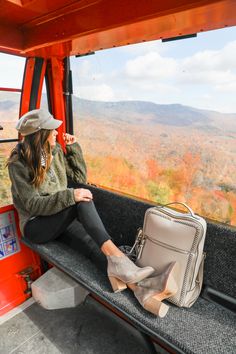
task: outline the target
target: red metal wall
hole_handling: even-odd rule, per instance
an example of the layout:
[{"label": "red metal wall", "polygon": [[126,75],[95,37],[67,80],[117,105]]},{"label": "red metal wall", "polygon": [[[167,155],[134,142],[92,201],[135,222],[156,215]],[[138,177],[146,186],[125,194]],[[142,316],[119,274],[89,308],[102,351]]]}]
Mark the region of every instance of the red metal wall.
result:
[{"label": "red metal wall", "polygon": [[[29,272],[32,280],[34,280],[41,275],[40,258],[20,241],[21,239],[17,213],[12,205],[0,208],[0,316],[7,312],[24,301],[32,295],[28,292],[26,292],[27,288],[27,284],[25,278],[27,272]],[[23,271],[24,275],[19,273]]]}]

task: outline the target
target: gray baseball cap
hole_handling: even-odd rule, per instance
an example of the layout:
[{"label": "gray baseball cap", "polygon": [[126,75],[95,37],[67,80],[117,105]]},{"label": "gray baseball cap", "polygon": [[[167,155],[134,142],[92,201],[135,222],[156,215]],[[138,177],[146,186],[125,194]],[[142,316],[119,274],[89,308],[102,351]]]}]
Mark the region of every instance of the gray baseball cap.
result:
[{"label": "gray baseball cap", "polygon": [[26,136],[34,133],[42,129],[51,130],[57,129],[62,123],[62,121],[60,120],[54,119],[54,117],[46,110],[40,109],[36,109],[31,111],[30,111],[23,115],[19,120],[16,126],[16,128],[22,136]]}]

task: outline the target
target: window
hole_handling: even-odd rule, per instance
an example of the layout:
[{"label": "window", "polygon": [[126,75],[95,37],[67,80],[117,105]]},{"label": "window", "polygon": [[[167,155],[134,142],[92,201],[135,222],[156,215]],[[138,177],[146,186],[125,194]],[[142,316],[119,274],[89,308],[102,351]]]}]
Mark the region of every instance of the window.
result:
[{"label": "window", "polygon": [[7,159],[12,149],[15,147],[16,143],[1,143],[0,148],[0,178],[1,182],[0,187],[0,207],[12,204],[12,199],[10,187],[11,185],[8,174],[8,169],[7,171],[6,165]]},{"label": "window", "polygon": [[175,201],[186,202],[200,215],[232,225],[236,225],[236,105],[235,101],[236,79],[236,67],[233,53],[236,54],[235,27],[222,30],[199,34],[197,38],[165,43],[158,41],[98,52],[92,56],[73,58],[71,64],[73,73],[74,95],[73,99],[74,111],[74,130],[83,148],[88,166],[88,177],[90,182],[162,204]]},{"label": "window", "polygon": [[0,91],[0,124],[2,128],[0,132],[0,139],[18,139],[18,135],[16,130],[15,127],[17,121],[19,117],[20,94],[19,92],[18,92]]},{"label": "window", "polygon": [[[0,84],[1,88],[0,93],[0,178],[1,182],[0,187],[0,206],[4,206],[12,203],[12,199],[10,189],[10,182],[6,165],[7,159],[11,151],[16,144],[18,136],[15,126],[19,116],[20,94],[20,90],[22,83],[25,59],[14,56],[4,54],[0,53],[0,59],[1,75]],[[10,90],[12,89],[18,89],[18,91]]]}]

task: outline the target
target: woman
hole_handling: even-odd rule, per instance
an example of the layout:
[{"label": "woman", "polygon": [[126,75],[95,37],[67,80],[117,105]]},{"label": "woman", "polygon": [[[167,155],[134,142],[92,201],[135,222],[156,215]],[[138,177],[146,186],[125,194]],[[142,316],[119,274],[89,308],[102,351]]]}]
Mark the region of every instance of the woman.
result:
[{"label": "woman", "polygon": [[[56,238],[66,230],[75,219],[81,222],[86,231],[94,240],[107,258],[108,264],[107,273],[114,292],[122,291],[127,285],[135,291],[135,296],[140,288],[135,284],[150,276],[155,269],[149,267],[139,268],[124,255],[115,245],[106,231],[94,205],[92,193],[86,188],[67,188],[67,177],[78,183],[86,183],[86,167],[80,147],[74,135],[64,134],[64,139],[66,146],[66,155],[60,145],[56,143],[57,129],[63,122],[53,118],[50,113],[41,109],[35,109],[23,115],[17,124],[16,128],[23,138],[22,142],[18,144],[12,152],[8,161],[9,174],[12,184],[13,202],[19,214],[21,233],[34,243],[44,243]],[[167,306],[158,301],[155,305],[155,309],[151,308],[151,312],[158,313],[157,309]],[[149,301],[146,301],[142,304],[146,309]],[[151,296],[153,304],[153,292]]]}]

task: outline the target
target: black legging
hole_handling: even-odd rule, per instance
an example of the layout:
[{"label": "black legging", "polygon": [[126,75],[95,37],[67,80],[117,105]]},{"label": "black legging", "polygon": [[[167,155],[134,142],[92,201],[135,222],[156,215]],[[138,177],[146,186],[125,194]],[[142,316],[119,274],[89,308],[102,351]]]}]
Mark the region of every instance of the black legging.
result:
[{"label": "black legging", "polygon": [[106,230],[98,214],[93,201],[89,202],[80,202],[63,210],[60,212],[52,215],[46,216],[38,216],[27,222],[24,229],[24,236],[31,241],[38,244],[47,242],[55,239],[59,237],[76,218],[80,222],[88,234],[92,237],[100,248],[104,242],[111,239]]}]

